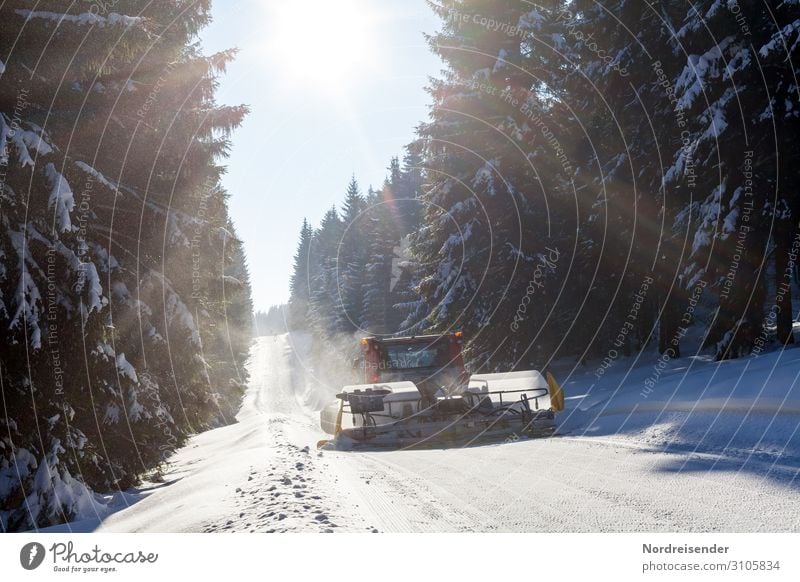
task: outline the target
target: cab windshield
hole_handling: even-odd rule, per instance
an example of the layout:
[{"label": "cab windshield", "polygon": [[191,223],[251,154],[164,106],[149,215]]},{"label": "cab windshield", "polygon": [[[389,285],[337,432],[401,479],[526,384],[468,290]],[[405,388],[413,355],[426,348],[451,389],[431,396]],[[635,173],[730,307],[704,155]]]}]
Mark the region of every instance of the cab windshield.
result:
[{"label": "cab windshield", "polygon": [[398,344],[396,345],[384,345],[382,351],[385,365],[387,369],[408,369],[438,367],[447,365],[449,360],[447,346],[446,344],[438,344],[421,346],[419,345],[408,345]]}]

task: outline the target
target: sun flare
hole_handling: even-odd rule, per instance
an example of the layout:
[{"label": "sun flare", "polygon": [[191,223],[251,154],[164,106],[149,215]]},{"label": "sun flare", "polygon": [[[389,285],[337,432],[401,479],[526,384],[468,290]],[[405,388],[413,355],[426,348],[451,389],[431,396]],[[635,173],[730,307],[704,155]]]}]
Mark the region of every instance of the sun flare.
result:
[{"label": "sun flare", "polygon": [[374,47],[371,37],[371,20],[369,3],[363,0],[313,0],[301,3],[294,0],[280,0],[272,3],[273,32],[268,42],[270,57],[290,81],[314,85],[325,83],[333,89],[345,89],[360,70],[369,64]]}]

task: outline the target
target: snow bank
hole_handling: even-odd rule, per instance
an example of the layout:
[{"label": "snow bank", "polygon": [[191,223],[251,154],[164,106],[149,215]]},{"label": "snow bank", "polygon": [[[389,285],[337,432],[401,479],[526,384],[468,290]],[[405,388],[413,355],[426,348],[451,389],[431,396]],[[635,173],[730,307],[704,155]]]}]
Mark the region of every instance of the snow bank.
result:
[{"label": "snow bank", "polygon": [[593,369],[561,379],[566,393],[567,409],[560,423],[560,433],[581,437],[609,437],[625,440],[630,444],[658,449],[721,454],[727,456],[760,456],[774,463],[800,464],[800,349],[795,348],[739,359],[716,362],[707,357],[692,357],[665,361],[650,354],[619,361],[598,380]]}]

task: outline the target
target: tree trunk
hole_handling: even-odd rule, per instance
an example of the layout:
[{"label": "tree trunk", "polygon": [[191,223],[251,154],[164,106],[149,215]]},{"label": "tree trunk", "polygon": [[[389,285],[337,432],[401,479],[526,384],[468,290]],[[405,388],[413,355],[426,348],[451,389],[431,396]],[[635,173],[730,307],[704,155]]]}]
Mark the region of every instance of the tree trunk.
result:
[{"label": "tree trunk", "polygon": [[789,253],[794,232],[792,221],[783,219],[776,222],[774,236],[776,246],[775,251],[775,280],[776,294],[775,303],[777,311],[777,318],[776,322],[777,330],[777,340],[781,345],[785,345],[794,343],[792,328],[793,321],[791,287],[791,283],[794,269],[789,263]]}]

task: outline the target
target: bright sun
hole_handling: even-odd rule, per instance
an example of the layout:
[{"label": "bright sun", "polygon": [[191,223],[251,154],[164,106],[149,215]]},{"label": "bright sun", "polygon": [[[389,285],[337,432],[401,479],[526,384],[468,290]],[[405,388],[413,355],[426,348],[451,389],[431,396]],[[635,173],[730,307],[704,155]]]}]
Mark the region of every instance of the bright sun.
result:
[{"label": "bright sun", "polygon": [[369,13],[369,1],[363,0],[271,0],[272,38],[267,41],[270,58],[278,64],[282,72],[289,80],[317,85],[324,83],[334,90],[343,90],[371,62],[374,51],[371,32],[373,23]]}]

